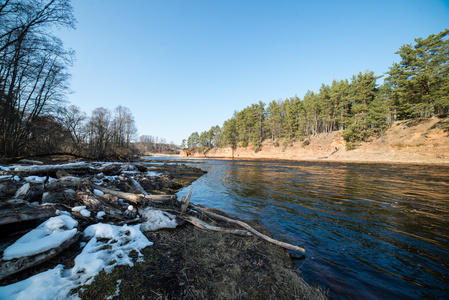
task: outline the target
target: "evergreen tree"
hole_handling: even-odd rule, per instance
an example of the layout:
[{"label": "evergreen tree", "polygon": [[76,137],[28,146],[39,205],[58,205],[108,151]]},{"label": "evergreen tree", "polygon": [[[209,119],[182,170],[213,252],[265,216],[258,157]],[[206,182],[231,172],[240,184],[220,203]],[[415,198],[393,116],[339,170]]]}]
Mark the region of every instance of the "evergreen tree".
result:
[{"label": "evergreen tree", "polygon": [[283,116],[281,106],[282,108],[283,102],[281,101],[276,101],[274,100],[269,103],[267,110],[267,115],[266,126],[269,135],[273,141],[277,141],[281,136],[283,125]]},{"label": "evergreen tree", "polygon": [[449,91],[449,59],[449,42],[448,38],[449,31],[448,29],[436,35],[433,34],[425,39],[419,38],[415,39],[415,45],[407,44],[402,46],[396,54],[400,54],[401,62],[393,64],[388,73],[389,77],[387,79],[393,87],[393,91],[397,97],[396,100],[399,114],[401,118],[432,116],[436,114],[447,114],[449,107],[449,97],[447,92]]}]

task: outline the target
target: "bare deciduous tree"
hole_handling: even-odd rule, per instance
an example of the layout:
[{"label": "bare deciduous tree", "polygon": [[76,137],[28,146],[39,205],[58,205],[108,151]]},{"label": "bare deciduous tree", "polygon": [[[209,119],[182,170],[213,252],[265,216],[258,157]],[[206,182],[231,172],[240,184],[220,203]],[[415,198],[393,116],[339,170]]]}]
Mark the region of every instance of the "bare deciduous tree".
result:
[{"label": "bare deciduous tree", "polygon": [[63,100],[68,88],[67,83],[69,76],[66,69],[71,63],[73,52],[64,49],[61,41],[49,32],[52,26],[74,28],[75,21],[69,0],[9,0],[0,2],[0,154],[11,156],[15,156],[25,151],[27,140],[32,134],[33,122],[42,116],[49,116],[56,105]]}]

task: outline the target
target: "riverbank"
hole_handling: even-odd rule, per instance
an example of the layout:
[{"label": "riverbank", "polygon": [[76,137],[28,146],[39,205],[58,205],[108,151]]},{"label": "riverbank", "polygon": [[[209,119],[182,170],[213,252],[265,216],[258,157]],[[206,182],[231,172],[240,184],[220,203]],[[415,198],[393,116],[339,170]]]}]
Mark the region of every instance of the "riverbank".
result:
[{"label": "riverbank", "polygon": [[[100,272],[90,284],[85,284],[71,291],[84,299],[104,299],[110,296],[114,299],[122,298],[157,299],[239,298],[252,299],[266,298],[313,299],[325,299],[326,295],[320,289],[309,286],[300,276],[286,250],[265,242],[254,236],[240,236],[232,234],[199,229],[177,217],[178,224],[176,228],[142,232],[152,245],[146,248],[130,251],[129,260],[133,265],[119,265],[111,270]],[[13,166],[2,166],[1,170],[2,174],[0,207],[5,208],[9,205],[14,205],[15,211],[20,210],[19,206],[50,201],[69,208],[67,213],[77,220],[79,233],[87,230],[89,224],[99,222],[116,226],[118,216],[106,214],[101,221],[96,221],[98,214],[93,207],[86,207],[92,214],[87,217],[70,207],[86,204],[81,202],[87,196],[98,201],[114,201],[106,191],[103,196],[98,190],[91,190],[85,180],[96,180],[99,189],[102,181],[109,187],[131,193],[136,189],[131,185],[133,177],[147,191],[154,195],[172,195],[182,188],[187,186],[204,174],[202,170],[180,164],[154,163],[147,165],[139,163],[134,164],[124,163],[91,163],[84,171],[64,169],[64,172],[56,171],[56,175],[73,176],[82,177],[84,183],[75,189],[77,194],[68,191],[67,187],[45,192],[45,182],[52,182],[58,179],[51,179],[56,170],[46,171],[44,175],[15,172]],[[39,265],[9,276],[0,281],[0,294],[5,291],[1,286],[9,285],[50,270],[57,269],[61,267],[68,272],[77,267],[77,256],[86,255],[84,250],[87,241],[85,236],[56,256]],[[13,241],[43,221],[27,223],[30,227],[20,228],[19,232],[11,232],[11,223],[2,227],[3,237],[1,251],[5,250]],[[174,198],[165,203],[151,203],[152,208],[173,213],[180,210],[180,202]],[[24,182],[31,183],[31,192],[22,198],[20,202],[9,203]],[[114,239],[108,240],[103,237],[98,239],[97,243],[106,243],[97,251],[116,251]],[[214,226],[233,228],[229,223],[214,220],[194,212],[200,218]],[[257,230],[269,234],[266,230],[255,221],[247,221]],[[52,161],[62,163],[61,158],[54,160],[47,157],[47,162]],[[124,224],[133,224],[131,219]],[[224,216],[224,212],[215,211]],[[109,263],[116,263],[112,259]]]},{"label": "riverbank", "polygon": [[232,147],[207,149],[200,152],[196,150],[183,150],[179,157],[239,158],[276,159],[311,161],[356,162],[431,164],[449,164],[449,133],[447,127],[449,123],[449,118],[422,118],[396,122],[380,137],[368,142],[363,142],[356,150],[346,150],[346,143],[342,136],[342,131],[338,131],[313,137],[309,140],[287,144],[283,141],[276,142],[272,141],[265,141],[259,151],[255,151],[251,145],[234,149]]}]

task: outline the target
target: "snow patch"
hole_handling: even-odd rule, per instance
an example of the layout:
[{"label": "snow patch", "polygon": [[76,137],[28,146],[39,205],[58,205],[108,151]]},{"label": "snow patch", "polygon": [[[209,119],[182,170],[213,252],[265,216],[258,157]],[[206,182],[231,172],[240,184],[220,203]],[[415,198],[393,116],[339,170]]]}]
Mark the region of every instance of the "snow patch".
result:
[{"label": "snow patch", "polygon": [[119,279],[118,278],[116,286],[116,290],[114,294],[107,297],[106,298],[107,300],[111,300],[115,298],[113,297],[118,297],[120,294],[120,285],[122,281],[123,280]]},{"label": "snow patch", "polygon": [[102,219],[104,215],[105,217],[106,213],[107,212],[102,211],[99,211],[96,216],[98,219]]},{"label": "snow patch", "polygon": [[29,183],[36,183],[34,184],[43,183],[45,181],[46,177],[34,176],[27,176],[29,177],[25,177],[24,180]]},{"label": "snow patch", "polygon": [[159,177],[163,174],[155,171],[148,171],[144,174],[147,176],[155,177]]},{"label": "snow patch", "polygon": [[94,189],[93,192],[95,195],[100,196],[100,197],[104,195],[104,192],[101,191],[97,189]]},{"label": "snow patch", "polygon": [[20,238],[13,244],[4,250],[3,259],[8,260],[21,257],[35,255],[57,247],[67,240],[73,237],[77,232],[77,227],[78,222],[69,216],[61,215],[62,216],[52,217],[40,225],[35,229],[29,232]]},{"label": "snow patch", "polygon": [[91,212],[85,208],[87,207],[85,206],[76,206],[72,208],[73,213],[74,212],[78,212],[82,215],[86,217],[90,217],[91,216]]},{"label": "snow patch", "polygon": [[[140,225],[128,226],[129,225],[119,226],[99,223],[86,228],[84,236],[91,239],[85,245],[83,250],[75,259],[75,264],[73,268],[65,270],[63,265],[59,265],[54,268],[19,282],[6,286],[0,287],[0,299],[62,299],[73,298],[78,299],[78,295],[70,295],[71,290],[86,284],[91,284],[94,280],[95,276],[102,270],[109,272],[117,265],[126,265],[133,266],[132,260],[129,256],[130,252],[134,250],[137,251],[139,256],[142,256],[140,250],[153,244],[143,234],[140,229]],[[119,288],[120,282],[117,282],[116,293],[119,293]]]},{"label": "snow patch", "polygon": [[176,216],[166,212],[159,210],[155,210],[151,208],[145,208],[139,212],[146,221],[142,225],[142,231],[155,231],[162,228],[174,228],[178,225],[176,220]]}]

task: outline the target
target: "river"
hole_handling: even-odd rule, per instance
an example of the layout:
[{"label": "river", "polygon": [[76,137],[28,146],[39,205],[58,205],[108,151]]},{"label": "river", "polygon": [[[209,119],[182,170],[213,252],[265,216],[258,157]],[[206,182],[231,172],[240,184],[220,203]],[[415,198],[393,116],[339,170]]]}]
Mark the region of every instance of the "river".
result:
[{"label": "river", "polygon": [[[305,256],[296,253],[295,265],[309,284],[316,284],[328,291],[334,299],[448,298],[449,292],[449,166],[402,165],[390,164],[356,164],[344,163],[212,159],[208,160],[185,160],[186,164],[192,164],[209,172],[193,183],[192,203],[221,209],[237,217],[259,220],[277,239],[306,248]],[[179,192],[180,197],[187,193],[188,187]]]}]

